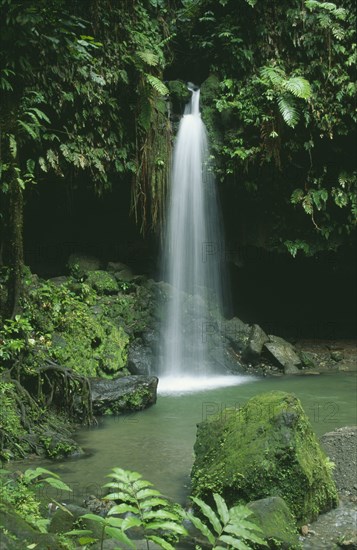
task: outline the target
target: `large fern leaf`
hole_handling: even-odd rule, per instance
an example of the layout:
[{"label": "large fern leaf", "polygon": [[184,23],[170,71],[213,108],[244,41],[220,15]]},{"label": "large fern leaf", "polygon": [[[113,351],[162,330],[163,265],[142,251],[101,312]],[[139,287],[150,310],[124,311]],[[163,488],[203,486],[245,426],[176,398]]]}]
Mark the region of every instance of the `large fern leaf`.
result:
[{"label": "large fern leaf", "polygon": [[188,518],[193,524],[209,542],[212,546],[213,550],[224,550],[228,547],[240,550],[248,550],[251,548],[248,543],[253,542],[263,546],[267,546],[266,542],[261,538],[262,531],[257,525],[248,519],[253,513],[247,507],[240,505],[236,506],[228,510],[227,506],[223,498],[217,494],[213,495],[217,508],[218,514],[208,505],[200,499],[195,497],[190,497],[211,524],[217,534],[213,534],[207,526],[198,518],[191,514],[187,514]]},{"label": "large fern leaf", "polygon": [[273,84],[273,86],[278,87],[282,86],[285,80],[286,80],[286,76],[283,70],[278,67],[265,66],[260,69],[260,74],[262,79],[267,83]]},{"label": "large fern leaf", "polygon": [[174,510],[167,499],[164,498],[158,490],[152,488],[152,483],[143,479],[139,473],[124,470],[116,468],[107,476],[113,479],[104,486],[109,488],[115,492],[106,495],[105,499],[114,500],[120,500],[121,504],[113,506],[108,513],[108,518],[115,514],[134,514],[123,519],[119,518],[123,531],[133,526],[139,526],[143,529],[145,538],[154,541],[165,550],[173,550],[173,547],[166,539],[170,536],[186,535],[187,533],[182,524],[182,515]]},{"label": "large fern leaf", "polygon": [[145,51],[137,51],[136,53],[138,57],[148,65],[153,66],[157,66],[159,62],[159,60],[158,56],[151,51],[147,50],[143,50]]},{"label": "large fern leaf", "polygon": [[295,127],[299,120],[299,114],[296,108],[295,100],[290,96],[284,95],[278,98],[278,104],[279,110],[283,118],[287,125],[293,128]]},{"label": "large fern leaf", "polygon": [[165,84],[158,78],[150,74],[146,74],[146,79],[147,81],[154,90],[160,95],[165,96],[169,95],[169,91]]},{"label": "large fern leaf", "polygon": [[310,98],[311,94],[311,89],[310,84],[307,80],[302,77],[291,77],[285,81],[283,85],[286,90],[290,92],[297,97],[304,99]]}]

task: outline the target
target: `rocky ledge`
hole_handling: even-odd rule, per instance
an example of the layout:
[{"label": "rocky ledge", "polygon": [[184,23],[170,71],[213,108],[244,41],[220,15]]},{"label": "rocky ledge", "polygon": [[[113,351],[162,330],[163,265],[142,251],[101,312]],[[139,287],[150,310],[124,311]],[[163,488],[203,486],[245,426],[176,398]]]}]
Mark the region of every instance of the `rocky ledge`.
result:
[{"label": "rocky ledge", "polygon": [[157,393],[158,378],[139,375],[134,375],[113,379],[94,378],[90,379],[92,406],[95,415],[118,414],[125,412],[141,410],[156,403]]}]

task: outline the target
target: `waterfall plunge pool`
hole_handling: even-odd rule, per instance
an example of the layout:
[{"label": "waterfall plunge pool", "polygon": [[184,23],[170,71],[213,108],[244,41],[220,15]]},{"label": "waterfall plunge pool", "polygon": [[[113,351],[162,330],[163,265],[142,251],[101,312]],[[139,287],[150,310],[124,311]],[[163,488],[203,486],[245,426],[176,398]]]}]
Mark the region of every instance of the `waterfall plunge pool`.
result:
[{"label": "waterfall plunge pool", "polygon": [[159,391],[157,404],[143,411],[115,417],[101,417],[97,427],[78,430],[75,437],[86,453],[84,457],[72,458],[59,461],[41,460],[14,463],[15,468],[42,466],[58,474],[72,489],[72,493],[53,494],[53,488],[46,488],[49,497],[79,504],[89,495],[103,496],[102,485],[108,481],[106,476],[114,466],[141,472],[143,478],[152,482],[161,492],[174,500],[184,504],[189,493],[190,473],[194,457],[193,450],[196,434],[196,424],[210,416],[224,411],[225,407],[240,406],[256,394],[273,390],[279,390],[291,392],[298,396],[318,436],[336,428],[357,423],[356,400],[356,374],[350,373],[312,376],[280,377],[275,378],[229,377],[235,385],[208,388],[185,392],[177,386],[177,391],[168,394],[164,385]]}]

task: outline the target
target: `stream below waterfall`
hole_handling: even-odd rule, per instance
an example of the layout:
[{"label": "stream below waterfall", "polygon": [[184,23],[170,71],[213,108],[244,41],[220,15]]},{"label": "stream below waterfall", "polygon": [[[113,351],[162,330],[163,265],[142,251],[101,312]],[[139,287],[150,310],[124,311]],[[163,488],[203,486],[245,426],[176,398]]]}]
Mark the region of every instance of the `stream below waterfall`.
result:
[{"label": "stream below waterfall", "polygon": [[[17,462],[13,464],[16,468],[43,466],[58,474],[72,489],[70,501],[81,505],[87,495],[101,496],[105,493],[101,486],[108,481],[105,477],[114,466],[141,472],[143,478],[151,481],[163,494],[185,505],[189,492],[190,471],[193,463],[193,450],[196,434],[196,424],[213,414],[220,412],[226,407],[243,405],[250,397],[259,393],[274,390],[293,392],[299,397],[317,435],[321,435],[336,428],[357,423],[356,410],[356,374],[343,373],[330,375],[262,378],[248,377],[239,385],[181,394],[159,395],[157,404],[141,412],[115,417],[100,417],[98,427],[80,429],[75,436],[85,452],[85,456],[55,461],[43,460]],[[62,494],[56,497],[68,501],[68,494]]]}]

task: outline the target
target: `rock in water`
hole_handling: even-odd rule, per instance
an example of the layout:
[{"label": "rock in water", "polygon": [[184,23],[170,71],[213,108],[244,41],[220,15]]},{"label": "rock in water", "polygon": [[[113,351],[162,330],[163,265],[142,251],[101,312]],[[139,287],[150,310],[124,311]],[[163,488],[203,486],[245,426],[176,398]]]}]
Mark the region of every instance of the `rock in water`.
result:
[{"label": "rock in water", "polygon": [[301,366],[301,361],[299,357],[296,353],[293,346],[282,338],[277,336],[269,335],[269,342],[265,343],[264,346],[268,351],[273,359],[278,364],[280,368],[283,368],[285,374],[294,374],[299,372],[299,366]]},{"label": "rock in water", "polygon": [[158,377],[134,376],[128,376],[126,377],[111,379],[90,379],[93,410],[94,414],[119,414],[124,412],[141,410],[155,403],[157,396]]},{"label": "rock in water", "polygon": [[263,537],[268,543],[270,548],[276,548],[290,550],[299,549],[301,547],[294,519],[289,508],[285,502],[281,497],[269,497],[248,503],[248,508],[254,513],[250,520],[257,524],[263,530]]},{"label": "rock in water", "polygon": [[220,493],[230,506],[242,501],[246,502],[272,496],[282,496],[300,525],[312,521],[319,513],[329,510],[337,505],[338,500],[336,487],[331,475],[328,459],[320,447],[307,416],[303,411],[300,401],[292,394],[277,391],[256,395],[240,409],[226,409],[221,413],[199,424],[195,448],[195,460],[192,472],[192,493],[210,502],[214,492]]}]

